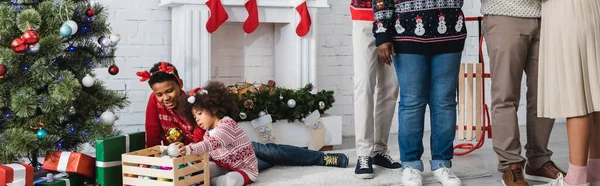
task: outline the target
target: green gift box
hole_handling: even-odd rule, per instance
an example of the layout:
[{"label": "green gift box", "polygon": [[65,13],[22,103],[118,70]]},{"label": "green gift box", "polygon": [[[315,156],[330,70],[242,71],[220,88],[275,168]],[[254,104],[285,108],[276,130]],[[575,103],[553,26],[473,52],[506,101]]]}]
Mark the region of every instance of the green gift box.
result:
[{"label": "green gift box", "polygon": [[130,152],[140,150],[145,148],[145,132],[138,132],[101,139],[96,141],[96,182],[101,186],[113,186],[122,185],[122,177],[123,179],[122,170],[121,155]]},{"label": "green gift box", "polygon": [[[53,173],[52,180],[47,180],[48,178],[47,177],[43,177],[37,178],[35,182],[34,181],[34,186],[80,186],[84,184],[85,178],[83,176],[75,174],[57,173]],[[50,182],[47,181],[52,181]]]}]

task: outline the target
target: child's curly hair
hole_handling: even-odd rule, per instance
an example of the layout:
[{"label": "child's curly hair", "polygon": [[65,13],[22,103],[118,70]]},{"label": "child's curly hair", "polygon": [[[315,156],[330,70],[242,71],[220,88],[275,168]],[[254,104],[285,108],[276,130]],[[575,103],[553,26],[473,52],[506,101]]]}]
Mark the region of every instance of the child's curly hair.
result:
[{"label": "child's curly hair", "polygon": [[[210,112],[214,116],[220,119],[225,118],[223,117],[228,116],[234,119],[238,116],[239,110],[233,99],[233,95],[229,93],[228,89],[222,82],[216,81],[209,81],[207,85],[200,90],[196,90],[196,92],[190,93],[195,96],[188,101],[188,97],[183,97],[180,101],[180,105],[185,105],[183,108],[183,113],[187,115],[185,116],[192,121],[194,121],[193,117],[192,108],[206,110]],[[193,103],[188,102],[194,100]]]}]

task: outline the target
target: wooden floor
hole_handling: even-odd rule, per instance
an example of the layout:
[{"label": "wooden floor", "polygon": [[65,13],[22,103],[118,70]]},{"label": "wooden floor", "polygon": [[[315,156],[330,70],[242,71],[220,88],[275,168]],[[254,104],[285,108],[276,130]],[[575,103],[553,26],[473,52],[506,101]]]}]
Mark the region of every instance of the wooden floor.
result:
[{"label": "wooden floor", "polygon": [[[475,151],[470,154],[463,156],[455,156],[452,164],[462,164],[473,167],[489,170],[495,174],[491,177],[467,180],[463,180],[464,186],[492,186],[501,185],[501,173],[497,171],[497,157],[495,153],[492,149],[492,144],[491,139],[486,139],[484,146],[480,149]],[[559,167],[566,171],[568,167],[568,150],[566,130],[565,124],[561,123],[557,123],[554,127],[551,137],[549,147],[554,153],[552,159]],[[343,145],[335,146],[334,149],[348,149],[355,148],[354,137],[347,137],[343,139]],[[425,154],[430,154],[429,147],[429,142],[430,134],[427,132],[424,137]],[[525,147],[526,141],[526,132],[524,125],[521,129],[521,145]],[[397,146],[397,135],[391,135],[389,139],[388,146]],[[530,182],[530,185],[544,184],[540,182]],[[442,185],[437,183],[435,184],[427,184],[429,186]],[[399,157],[393,157],[394,159],[399,160]],[[525,153],[523,149],[523,157]],[[454,142],[457,144],[458,140]]]}]

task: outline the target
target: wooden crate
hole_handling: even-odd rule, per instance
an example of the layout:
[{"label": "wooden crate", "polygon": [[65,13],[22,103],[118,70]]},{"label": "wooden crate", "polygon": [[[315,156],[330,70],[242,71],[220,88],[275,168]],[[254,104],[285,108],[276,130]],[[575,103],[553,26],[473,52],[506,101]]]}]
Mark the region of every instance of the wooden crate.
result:
[{"label": "wooden crate", "polygon": [[[172,159],[169,159],[160,157],[162,151],[168,147],[165,146],[153,146],[155,147],[148,148],[133,152],[127,153],[122,155],[122,159],[123,185],[148,186],[148,185],[157,186],[188,186],[197,183],[204,182],[203,186],[210,186],[209,163],[209,155],[206,153],[199,155],[189,155]],[[174,167],[170,170],[164,170],[139,167],[140,164],[144,165]],[[172,180],[170,181],[152,180],[139,178],[136,176],[145,176],[157,178],[164,178]],[[202,170],[204,172],[181,180],[180,177],[187,176]],[[195,163],[196,164],[178,169],[179,165],[190,163]],[[134,177],[128,177],[132,175],[137,175]]]}]

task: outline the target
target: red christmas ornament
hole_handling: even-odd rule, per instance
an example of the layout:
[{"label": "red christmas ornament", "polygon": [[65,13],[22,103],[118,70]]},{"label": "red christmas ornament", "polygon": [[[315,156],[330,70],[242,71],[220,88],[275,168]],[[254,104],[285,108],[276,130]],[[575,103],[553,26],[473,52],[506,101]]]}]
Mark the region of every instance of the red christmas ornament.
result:
[{"label": "red christmas ornament", "polygon": [[27,45],[32,45],[38,43],[38,42],[40,38],[39,34],[34,30],[29,30],[25,32],[24,33],[22,37]]},{"label": "red christmas ornament", "polygon": [[2,78],[5,74],[6,76],[7,71],[7,67],[5,65],[1,64],[0,65],[0,78]]},{"label": "red christmas ornament", "polygon": [[118,74],[119,70],[118,66],[114,65],[112,65],[108,70],[109,74],[114,75]]},{"label": "red christmas ornament", "polygon": [[27,47],[26,43],[25,45],[25,40],[20,38],[16,38],[18,39],[13,40],[11,44],[12,50],[17,53],[21,53],[26,51]]},{"label": "red christmas ornament", "polygon": [[86,12],[87,16],[90,17],[94,16],[95,15],[95,11],[92,9],[88,9]]}]

